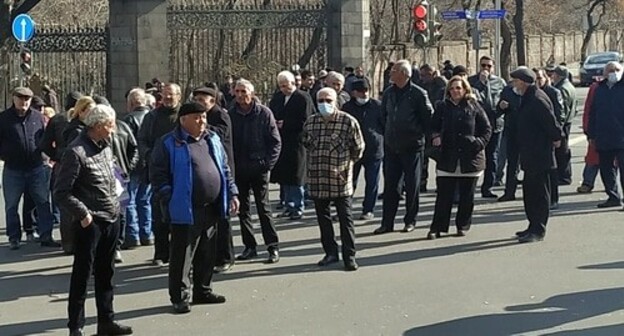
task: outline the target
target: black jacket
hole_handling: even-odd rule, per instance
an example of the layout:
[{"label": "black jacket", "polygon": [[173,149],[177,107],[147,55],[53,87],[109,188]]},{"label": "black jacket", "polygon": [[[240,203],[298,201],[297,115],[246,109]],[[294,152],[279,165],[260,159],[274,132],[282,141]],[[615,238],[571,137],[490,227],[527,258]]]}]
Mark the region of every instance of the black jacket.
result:
[{"label": "black jacket", "polygon": [[229,111],[232,124],[232,132],[234,159],[237,175],[255,176],[270,171],[278,160],[281,148],[281,139],[272,113],[269,108],[253,101],[253,105],[249,113],[243,114],[240,110],[237,102]]},{"label": "black jacket", "polygon": [[151,153],[156,142],[163,136],[173,130],[178,123],[178,113],[179,107],[173,108],[162,106],[153,110],[144,116],[143,122],[139,130],[139,135],[137,140],[139,148],[139,160],[146,164],[145,170],[144,181],[145,182],[149,181],[148,174],[149,164],[151,157]]},{"label": "black jacket", "polygon": [[271,173],[271,182],[279,183],[287,185],[304,185],[306,172],[306,150],[302,141],[304,129],[304,125],[308,117],[314,113],[314,105],[309,95],[301,90],[298,90],[293,93],[285,106],[285,96],[281,91],[276,93],[271,100],[270,104],[270,108],[274,115],[276,120],[283,121],[283,126],[278,130],[281,138],[281,151],[277,162]]},{"label": "black jacket", "polygon": [[426,91],[420,87],[408,81],[408,84],[402,89],[394,85],[384,91],[382,102],[382,115],[384,123],[384,139],[386,148],[398,153],[423,150],[425,143],[425,136],[430,130],[430,124],[433,108],[431,104]]},{"label": "black jacket", "polygon": [[470,85],[478,91],[474,92],[479,95],[479,100],[489,118],[494,133],[498,133],[502,131],[504,127],[504,119],[502,115],[498,114],[496,108],[499,102],[501,93],[506,86],[505,81],[501,78],[492,74],[486,83],[481,82],[478,74],[471,76],[468,80]]},{"label": "black jacket", "polygon": [[520,159],[522,168],[526,173],[547,171],[556,167],[553,142],[557,141],[562,139],[562,131],[556,118],[553,109],[552,103],[544,91],[533,85],[529,87],[522,97],[522,101],[518,112],[519,132],[518,136],[519,142]]},{"label": "black jacket", "polygon": [[226,110],[217,105],[213,106],[207,113],[207,122],[210,130],[216,133],[220,138],[228,158],[228,164],[230,168],[230,172],[232,176],[235,176],[235,168],[233,151],[232,140],[232,128],[230,116]]},{"label": "black jacket", "polygon": [[82,132],[73,142],[69,144],[60,162],[60,166],[54,188],[53,196],[56,203],[73,218],[73,221],[81,221],[89,212],[93,217],[95,222],[112,224],[117,221],[120,211],[119,201],[116,192],[116,182],[112,165],[114,157],[108,143],[104,141],[98,145],[88,137],[86,132]]},{"label": "black jacket", "polygon": [[137,161],[133,170],[134,172],[139,173],[143,173],[146,165],[146,163],[138,154],[138,142],[139,132],[145,118],[145,117],[150,111],[149,107],[145,106],[141,106],[130,112],[124,116],[123,121],[129,127],[137,145]]},{"label": "black jacket", "polygon": [[14,107],[11,107],[0,114],[0,159],[4,161],[7,168],[17,170],[28,170],[40,167],[43,163],[42,152],[39,145],[44,133],[45,124],[43,115],[39,112],[31,108],[26,113],[24,117],[19,117]]},{"label": "black jacket", "polygon": [[59,162],[62,156],[62,152],[65,148],[66,144],[63,136],[63,132],[68,124],[68,120],[64,114],[57,114],[50,119],[44,132],[43,137],[39,145],[42,151],[49,156],[52,161]]},{"label": "black jacket", "polygon": [[559,124],[562,126],[564,119],[559,118],[565,110],[563,97],[561,91],[557,88],[553,86],[549,85],[545,85],[542,89],[546,94],[551,102],[553,106],[553,111],[556,117]]},{"label": "black jacket", "polygon": [[68,123],[63,131],[63,137],[64,143],[68,145],[80,135],[85,130],[86,126],[82,121],[81,122],[77,116]]},{"label": "black jacket", "polygon": [[383,153],[384,141],[383,135],[384,133],[384,127],[380,101],[372,98],[365,105],[359,105],[355,99],[353,99],[343,106],[342,110],[353,116],[359,123],[363,136],[365,144],[364,155],[363,153],[362,161],[371,160],[378,160],[383,158],[384,152]]},{"label": "black jacket", "polygon": [[485,149],[490,139],[492,131],[487,114],[476,100],[464,100],[457,106],[447,98],[437,104],[432,120],[432,133],[440,136],[442,145],[437,163],[437,169],[446,172],[455,172],[459,163],[462,173],[470,173],[486,170]]},{"label": "black jacket", "polygon": [[430,82],[422,84],[421,87],[427,91],[429,98],[433,106],[439,101],[443,101],[447,84],[445,78],[439,76],[434,78]]},{"label": "black jacket", "polygon": [[116,129],[113,134],[111,147],[114,156],[119,167],[125,175],[126,178],[129,178],[130,173],[133,172],[137,165],[139,157],[138,152],[138,145],[130,127],[124,122],[120,120],[116,120]]},{"label": "black jacket", "polygon": [[[504,127],[506,134],[514,137],[515,140],[517,132],[517,124],[518,110],[521,100],[521,96],[517,95],[513,90],[513,86],[508,85],[502,90],[499,101],[496,106],[497,110],[497,116],[504,115]],[[509,105],[507,109],[503,109],[499,106],[501,101],[506,101]]]}]

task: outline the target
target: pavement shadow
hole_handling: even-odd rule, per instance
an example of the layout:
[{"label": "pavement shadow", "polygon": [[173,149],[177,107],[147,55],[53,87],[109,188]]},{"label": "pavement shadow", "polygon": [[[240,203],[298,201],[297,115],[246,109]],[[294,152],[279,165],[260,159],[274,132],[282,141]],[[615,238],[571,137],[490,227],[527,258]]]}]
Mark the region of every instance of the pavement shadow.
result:
[{"label": "pavement shadow", "polygon": [[585,270],[603,270],[620,269],[624,269],[624,261],[619,261],[621,262],[616,262],[601,264],[590,265],[582,266],[578,267],[578,269]]},{"label": "pavement shadow", "polygon": [[[624,309],[624,287],[577,292],[558,295],[551,297],[540,303],[506,307],[505,310],[511,313],[481,315],[462,318],[414,328],[404,332],[403,336],[446,336],[451,335],[474,336],[498,336],[519,335],[551,328],[601,315],[607,314]],[[570,331],[565,331],[542,335],[590,335],[611,336],[624,334],[624,324]]]},{"label": "pavement shadow", "polygon": [[[54,319],[30,322],[26,322],[7,324],[0,326],[0,335],[6,336],[15,335],[41,335],[52,331],[53,330],[62,329],[66,328],[67,323],[67,319],[63,318],[64,319]],[[115,319],[119,321],[144,317],[153,317],[159,315],[171,314],[171,305],[162,306],[154,307],[129,311],[119,312],[115,314]],[[96,322],[96,317],[88,317],[86,320],[86,326],[94,325]]]}]

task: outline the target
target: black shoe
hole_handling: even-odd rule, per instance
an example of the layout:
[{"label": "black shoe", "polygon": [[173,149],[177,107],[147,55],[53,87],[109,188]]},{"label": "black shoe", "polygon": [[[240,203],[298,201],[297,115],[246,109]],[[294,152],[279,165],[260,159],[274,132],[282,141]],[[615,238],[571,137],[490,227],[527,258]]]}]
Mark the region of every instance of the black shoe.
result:
[{"label": "black shoe", "polygon": [[359,267],[355,260],[356,259],[350,258],[352,259],[349,259],[344,262],[344,266],[346,271],[356,271]]},{"label": "black shoe", "polygon": [[457,237],[465,237],[466,235],[466,231],[464,230],[458,230],[456,234]]},{"label": "black shoe", "polygon": [[571,185],[572,181],[570,180],[559,180],[558,183],[559,186],[564,186]]},{"label": "black shoe", "polygon": [[427,234],[427,239],[430,240],[434,240],[441,237],[441,234],[439,232],[435,232],[431,231]]},{"label": "black shoe", "polygon": [[407,233],[411,232],[415,230],[415,224],[411,223],[409,224],[405,224],[405,225],[402,231],[403,233]]},{"label": "black shoe", "polygon": [[83,330],[81,329],[75,329],[70,331],[69,336],[84,336]]},{"label": "black shoe", "polygon": [[131,250],[136,249],[136,248],[141,246],[141,241],[127,240],[121,245],[121,249],[124,250]]},{"label": "black shoe", "polygon": [[19,250],[21,246],[20,242],[16,240],[12,240],[11,242],[10,240],[10,250]]},{"label": "black shoe", "polygon": [[115,250],[114,257],[114,261],[116,264],[119,263],[123,263],[123,259],[120,251],[119,250]]},{"label": "black shoe", "polygon": [[377,198],[379,200],[383,200],[384,198],[384,193],[380,193]]},{"label": "black shoe", "polygon": [[620,201],[618,200],[608,200],[604,202],[597,205],[598,208],[605,208],[616,207],[620,207],[621,205]]},{"label": "black shoe", "polygon": [[143,246],[150,246],[154,245],[154,239],[152,238],[148,238],[150,239],[141,239],[140,241],[140,245]]},{"label": "black shoe", "polygon": [[529,234],[529,230],[527,229],[528,230],[519,231],[515,232],[515,236],[519,238],[524,236],[528,234]]},{"label": "black shoe", "polygon": [[496,201],[501,202],[515,201],[516,199],[515,195],[511,195],[505,194],[499,198],[497,199],[499,200]]},{"label": "black shoe", "polygon": [[116,322],[108,322],[110,323],[98,324],[97,329],[97,335],[106,335],[110,336],[115,335],[132,335],[133,331],[131,327],[122,325]]},{"label": "black shoe", "polygon": [[499,197],[495,194],[491,192],[485,192],[487,193],[482,193],[482,198],[497,198]]},{"label": "black shoe", "polygon": [[285,208],[285,205],[280,203],[276,205],[276,209],[279,210],[281,210]]},{"label": "black shoe", "polygon": [[292,214],[290,210],[288,209],[284,210],[283,212],[276,217],[280,218],[287,218],[291,217]]},{"label": "black shoe", "polygon": [[556,203],[552,203],[549,208],[551,210],[557,210],[559,207],[559,203],[555,202]]},{"label": "black shoe", "polygon": [[173,306],[174,313],[178,314],[182,314],[189,313],[191,310],[191,308],[188,302],[182,302],[178,303],[174,303]]},{"label": "black shoe", "polygon": [[219,304],[224,303],[226,302],[226,298],[224,296],[212,293],[207,294],[207,295],[199,297],[194,297],[192,301],[194,305],[207,304]]},{"label": "black shoe", "polygon": [[301,220],[303,217],[303,213],[298,211],[290,214],[290,219],[293,220]]},{"label": "black shoe", "polygon": [[214,271],[216,273],[223,273],[228,271],[234,266],[234,262],[227,262],[223,264],[218,266],[215,266]]},{"label": "black shoe", "polygon": [[330,255],[326,255],[323,259],[318,262],[317,265],[322,267],[327,266],[334,263],[337,263],[339,260],[337,256]]},{"label": "black shoe", "polygon": [[531,243],[536,242],[543,241],[544,237],[544,236],[532,233],[529,233],[525,235],[518,238],[519,243]]},{"label": "black shoe", "polygon": [[278,263],[280,259],[279,252],[277,249],[269,249],[268,252],[269,256],[266,262],[270,264],[277,263]]},{"label": "black shoe", "polygon": [[245,260],[249,260],[257,256],[257,252],[255,248],[245,248],[243,252],[238,256],[237,255],[236,260],[241,260],[241,261]]},{"label": "black shoe", "polygon": [[391,229],[390,229],[384,226],[381,226],[376,229],[375,229],[373,233],[376,235],[378,235],[392,232],[395,230]]},{"label": "black shoe", "polygon": [[500,187],[504,185],[504,183],[500,180],[498,180],[494,182],[493,186],[498,187]]},{"label": "black shoe", "polygon": [[42,240],[41,239],[40,246],[42,247],[57,248],[61,248],[62,246],[60,243],[55,241],[51,238],[50,239]]}]

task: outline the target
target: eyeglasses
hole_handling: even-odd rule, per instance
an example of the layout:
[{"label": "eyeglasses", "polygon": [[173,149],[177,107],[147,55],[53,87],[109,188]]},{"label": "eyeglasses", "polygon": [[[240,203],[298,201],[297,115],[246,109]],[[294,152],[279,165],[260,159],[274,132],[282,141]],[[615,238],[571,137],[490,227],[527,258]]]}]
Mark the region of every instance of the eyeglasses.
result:
[{"label": "eyeglasses", "polygon": [[481,64],[481,67],[486,68],[491,68],[494,66],[491,64],[487,64],[483,63],[485,64]]},{"label": "eyeglasses", "polygon": [[317,99],[317,102],[320,103],[333,103],[334,101],[330,99]]}]

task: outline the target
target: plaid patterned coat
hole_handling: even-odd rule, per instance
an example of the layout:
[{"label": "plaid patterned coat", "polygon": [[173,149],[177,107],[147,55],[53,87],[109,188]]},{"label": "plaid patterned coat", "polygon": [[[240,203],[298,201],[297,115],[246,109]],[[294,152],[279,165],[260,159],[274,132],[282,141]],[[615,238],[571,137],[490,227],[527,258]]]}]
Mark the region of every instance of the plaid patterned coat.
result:
[{"label": "plaid patterned coat", "polygon": [[310,195],[314,198],[323,199],[330,199],[348,197],[353,194],[353,164],[362,157],[364,149],[364,142],[360,127],[356,119],[345,112],[337,111],[332,119],[326,120],[319,114],[310,115],[304,126],[304,136],[303,141],[307,151],[307,175]]}]

